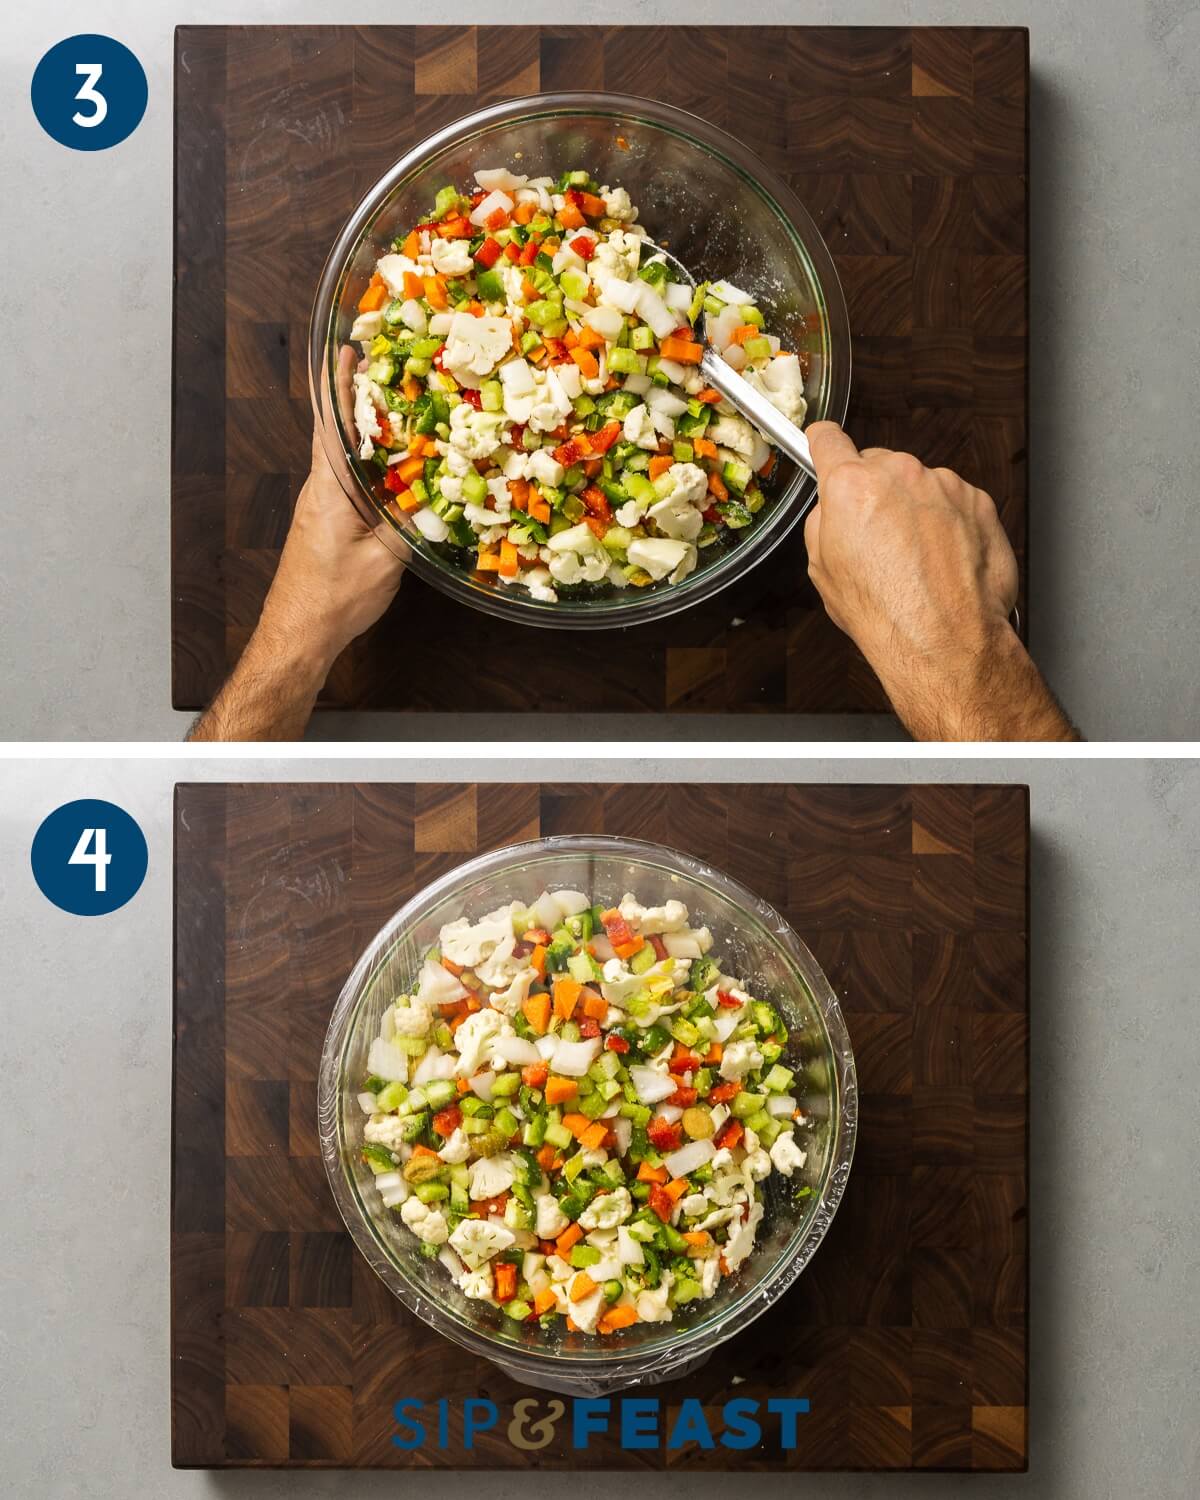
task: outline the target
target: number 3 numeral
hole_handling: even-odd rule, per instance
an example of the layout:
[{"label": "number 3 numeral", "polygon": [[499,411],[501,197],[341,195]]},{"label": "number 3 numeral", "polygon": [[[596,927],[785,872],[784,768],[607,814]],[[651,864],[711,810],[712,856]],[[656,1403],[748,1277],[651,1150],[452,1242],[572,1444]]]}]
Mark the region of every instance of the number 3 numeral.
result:
[{"label": "number 3 numeral", "polygon": [[[112,856],[107,852],[106,841],[106,830],[102,828],[84,828],[68,861],[72,865],[93,865],[95,872],[95,889],[97,893],[105,893],[107,886],[107,867],[111,862]],[[88,851],[89,842],[92,846],[92,851]]]},{"label": "number 3 numeral", "polygon": [[106,118],[108,111],[108,103],[104,96],[98,92],[95,86],[102,76],[102,64],[78,63],[75,69],[76,74],[85,77],[85,81],[80,87],[74,99],[93,105],[92,113],[85,115],[78,111],[73,114],[72,120],[75,125],[85,128],[97,127]]}]

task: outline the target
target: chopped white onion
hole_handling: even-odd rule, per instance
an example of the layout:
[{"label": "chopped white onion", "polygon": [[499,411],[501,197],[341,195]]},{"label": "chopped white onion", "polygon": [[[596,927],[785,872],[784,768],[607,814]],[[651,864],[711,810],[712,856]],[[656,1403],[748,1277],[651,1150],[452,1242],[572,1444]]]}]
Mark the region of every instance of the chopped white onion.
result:
[{"label": "chopped white onion", "polygon": [[460,1279],[465,1271],[464,1263],[450,1245],[442,1245],[438,1255],[438,1260],[449,1272],[456,1281]]},{"label": "chopped white onion", "polygon": [[419,1084],[438,1079],[454,1078],[456,1059],[452,1054],[443,1052],[432,1044],[421,1058],[413,1075],[413,1081]]},{"label": "chopped white onion", "polygon": [[367,1064],[369,1072],[390,1082],[395,1081],[406,1082],[409,1076],[408,1056],[392,1042],[379,1037],[372,1041],[369,1050]]},{"label": "chopped white onion", "polygon": [[506,168],[481,169],[474,174],[477,185],[486,192],[494,191],[511,192],[524,186],[529,180],[527,176],[514,174]]},{"label": "chopped white onion", "polygon": [[663,1119],[668,1123],[673,1124],[681,1118],[683,1112],[682,1107],[675,1105],[663,1104],[657,1112],[657,1116]]},{"label": "chopped white onion", "polygon": [[773,1095],[768,1099],[766,1107],[768,1114],[772,1116],[791,1116],[797,1107],[797,1101],[795,1097],[787,1095]]},{"label": "chopped white onion", "polygon": [[535,1044],[519,1037],[502,1037],[495,1041],[492,1047],[493,1054],[514,1065],[523,1066],[535,1064],[542,1058]]},{"label": "chopped white onion", "polygon": [[589,945],[596,959],[602,963],[616,957],[615,952],[609,939],[605,933],[597,933],[591,939]]},{"label": "chopped white onion", "polygon": [[436,543],[445,541],[449,535],[449,529],[447,523],[431,509],[423,508],[413,512],[413,521],[416,528],[427,540]]},{"label": "chopped white onion", "polygon": [[694,959],[702,956],[701,947],[696,937],[690,932],[681,933],[666,933],[662,935],[662,941],[670,958]]},{"label": "chopped white onion", "polygon": [[726,1041],[738,1025],[740,1012],[727,1009],[720,1009],[712,1019],[713,1029],[716,1039],[722,1042]]},{"label": "chopped white onion", "polygon": [[646,394],[646,403],[652,412],[658,412],[668,417],[678,417],[687,411],[687,401],[677,396],[667,389],[660,387],[655,387]]},{"label": "chopped white onion", "polygon": [[656,337],[661,339],[671,335],[679,324],[679,317],[648,282],[642,281],[637,289],[637,310],[643,321],[649,324]]},{"label": "chopped white onion", "polygon": [[601,1041],[599,1037],[574,1042],[558,1041],[553,1054],[552,1065],[557,1074],[567,1077],[583,1077],[600,1051]]},{"label": "chopped white onion", "polygon": [[503,192],[498,190],[494,190],[489,192],[472,212],[469,217],[472,224],[482,227],[489,216],[499,209],[507,213],[511,211],[514,206],[513,199]]},{"label": "chopped white onion", "polygon": [[618,1116],[611,1125],[616,1141],[616,1149],[618,1156],[623,1156],[629,1151],[632,1135],[632,1121],[627,1118]]},{"label": "chopped white onion", "polygon": [[531,910],[531,914],[536,918],[537,925],[551,932],[560,925],[562,918],[562,913],[557,903],[549,893],[544,891],[538,898]]},{"label": "chopped white onion", "polygon": [[634,1065],[630,1069],[630,1076],[640,1101],[644,1104],[653,1104],[665,1099],[675,1092],[676,1084],[669,1076],[647,1066]]},{"label": "chopped white onion", "polygon": [[426,958],[419,975],[419,994],[421,1000],[432,1005],[445,1005],[454,1004],[466,998],[468,992],[459,979],[440,963],[431,958]]},{"label": "chopped white onion", "polygon": [[708,288],[708,293],[724,303],[736,305],[740,317],[740,307],[744,305],[753,305],[753,299],[750,295],[728,281],[720,280],[711,283]]},{"label": "chopped white onion", "polygon": [[485,1101],[490,1103],[492,1099],[492,1087],[495,1081],[496,1075],[494,1071],[489,1070],[480,1073],[471,1078],[469,1082],[472,1091]]},{"label": "chopped white onion", "polygon": [[623,315],[615,308],[600,306],[586,309],[586,323],[608,341],[615,341],[619,336],[624,325]]},{"label": "chopped white onion", "polygon": [[692,1141],[664,1158],[664,1164],[672,1178],[683,1178],[712,1159],[716,1149],[711,1139]]},{"label": "chopped white onion", "polygon": [[685,317],[689,311],[693,297],[692,289],[683,283],[671,282],[666,285],[663,292],[664,301],[674,310],[683,313]]},{"label": "chopped white onion", "polygon": [[376,1109],[376,1096],[370,1092],[364,1091],[357,1094],[357,1101],[361,1110],[365,1115],[369,1116],[375,1113]]},{"label": "chopped white onion", "polygon": [[549,1060],[554,1054],[559,1044],[559,1038],[554,1035],[547,1035],[538,1039],[534,1044],[539,1055],[544,1060]]}]

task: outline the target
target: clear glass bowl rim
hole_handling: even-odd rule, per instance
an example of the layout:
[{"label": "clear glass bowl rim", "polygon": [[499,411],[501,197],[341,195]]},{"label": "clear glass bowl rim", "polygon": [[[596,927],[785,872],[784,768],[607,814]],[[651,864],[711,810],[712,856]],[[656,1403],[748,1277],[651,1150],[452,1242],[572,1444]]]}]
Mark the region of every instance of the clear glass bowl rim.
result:
[{"label": "clear glass bowl rim", "polygon": [[[615,835],[554,836],[503,847],[474,857],[422,888],[383,926],[356,963],[335,1004],[322,1053],[318,1083],[318,1130],[327,1177],[339,1212],[360,1252],[400,1302],[434,1329],[474,1353],[536,1380],[539,1375],[583,1379],[619,1376],[625,1383],[654,1378],[691,1359],[704,1356],[766,1311],[789,1289],[814,1256],[842,1199],[854,1153],[858,1114],[857,1078],[850,1039],[837,997],[816,959],[780,913],[733,878],[702,861],[664,845]],[[562,855],[611,857],[650,864],[712,888],[766,930],[803,979],[825,1031],[835,1075],[835,1109],[831,1119],[833,1137],[823,1185],[806,1218],[808,1230],[754,1288],[749,1288],[709,1319],[653,1346],[622,1349],[618,1341],[600,1340],[586,1354],[530,1351],[501,1341],[463,1321],[425,1287],[412,1281],[384,1251],[349,1185],[341,1131],[342,1059],[371,972],[407,926],[458,888],[526,861]]]},{"label": "clear glass bowl rim", "polygon": [[[332,329],[335,300],[354,252],[395,186],[442,150],[492,126],[558,114],[639,116],[686,139],[691,137],[721,159],[774,208],[812,272],[824,304],[828,366],[826,419],[843,423],[848,406],[851,375],[849,320],[843,290],[831,255],[814,221],[784,179],[734,136],[694,114],[654,99],[621,93],[577,91],[539,94],[485,105],[435,131],[398,159],[365,194],[337,237],[319,279],[309,329],[309,387],[314,416],[327,455],[349,500],[393,550],[402,539],[380,516],[347,452],[333,388]],[[552,606],[479,584],[428,557],[417,544],[402,543],[407,565],[431,586],[471,607],[520,624],[553,629],[616,629],[662,619],[715,595],[771,554],[804,518],[815,496],[815,484],[799,469],[784,492],[772,502],[770,517],[722,559],[678,584],[641,593],[633,600],[564,601]]]}]

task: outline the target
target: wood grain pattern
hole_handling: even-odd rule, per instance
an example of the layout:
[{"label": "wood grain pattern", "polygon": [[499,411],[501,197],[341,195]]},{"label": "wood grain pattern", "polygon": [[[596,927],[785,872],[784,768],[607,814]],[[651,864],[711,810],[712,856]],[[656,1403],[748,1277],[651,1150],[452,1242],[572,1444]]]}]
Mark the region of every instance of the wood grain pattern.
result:
[{"label": "wood grain pattern", "polygon": [[487,849],[551,833],[605,832],[666,841],[725,869],[778,906],[812,947],[840,997],[855,1049],[861,1094],[861,1126],[849,1189],[826,1243],[772,1318],[753,1323],[693,1376],[657,1392],[669,1404],[694,1395],[713,1413],[731,1396],[806,1395],[812,1406],[791,1453],[769,1427],[754,1453],[623,1451],[610,1440],[574,1455],[561,1435],[535,1458],[541,1468],[1023,1469],[1026,1460],[1028,1092],[1028,805],[1023,787],[675,785],[632,784],[182,786],[177,790],[171,1275],[172,1453],[176,1466],[325,1466],[526,1468],[528,1456],[508,1445],[503,1424],[465,1452],[460,1441],[407,1454],[393,1444],[392,1405],[400,1396],[492,1397],[504,1412],[527,1391],[433,1333],[395,1301],[353,1248],[328,1191],[315,1131],[317,1065],[330,1010],[359,952],[388,917],[428,879]]},{"label": "wood grain pattern", "polygon": [[[209,703],[254,627],[309,461],[306,327],[324,255],[354,204],[390,163],[424,136],[486,102],[542,91],[588,89],[653,94],[733,131],[792,184],[828,242],[846,290],[855,347],[849,430],[862,445],[911,448],[932,464],[951,464],[995,497],[1021,566],[1021,621],[1029,621],[1026,581],[1027,281],[1027,33],[1013,28],[181,27],[176,32],[175,106],[176,210],[172,489],[172,691],[175,707],[197,709]],[[580,639],[500,623],[447,600],[410,575],[388,616],[338,661],[321,700],[325,707],[416,711],[829,713],[887,710],[887,700],[863,658],[828,621],[806,576],[803,538],[796,534],[741,582],[671,620],[588,639],[589,672],[578,672]],[[492,659],[538,659],[536,678],[479,671],[479,634],[485,629]],[[439,644],[414,655],[414,638]]]}]

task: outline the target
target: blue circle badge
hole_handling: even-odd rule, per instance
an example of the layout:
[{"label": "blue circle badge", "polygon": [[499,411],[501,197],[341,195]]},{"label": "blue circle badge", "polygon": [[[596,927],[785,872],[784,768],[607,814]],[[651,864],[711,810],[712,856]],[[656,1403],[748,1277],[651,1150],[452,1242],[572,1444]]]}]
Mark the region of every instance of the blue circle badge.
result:
[{"label": "blue circle badge", "polygon": [[126,139],[138,126],[147,106],[148,88],[145,72],[135,55],[119,41],[99,34],[78,34],[58,43],[43,56],[34,73],[31,90],[32,105],[40,125],[53,139],[70,148],[87,151],[107,149]]},{"label": "blue circle badge", "polygon": [[107,801],[88,799],[66,803],[47,816],[36,833],[31,850],[31,866],[36,883],[47,899],[64,911],[81,916],[105,915],[125,905],[139,890],[148,868],[148,851],[144,835],[135,820],[121,808]]}]

